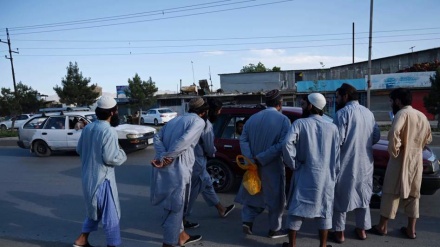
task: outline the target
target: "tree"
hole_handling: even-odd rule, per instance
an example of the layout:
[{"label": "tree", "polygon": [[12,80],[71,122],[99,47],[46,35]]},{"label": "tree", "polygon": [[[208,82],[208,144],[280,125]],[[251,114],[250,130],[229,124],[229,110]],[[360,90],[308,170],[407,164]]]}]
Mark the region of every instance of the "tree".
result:
[{"label": "tree", "polygon": [[243,66],[243,67],[240,71],[240,73],[247,73],[264,72],[269,71],[271,70],[267,70],[265,66],[260,62],[256,65],[255,65],[251,63],[249,65]]},{"label": "tree", "polygon": [[0,115],[10,115],[14,116],[18,115],[22,113],[30,113],[38,111],[43,102],[37,99],[38,91],[34,90],[30,87],[26,85],[21,82],[19,82],[16,86],[17,91],[16,94],[9,88],[1,88],[0,93],[1,91],[0,100],[0,107],[2,110]]},{"label": "tree", "polygon": [[281,70],[281,68],[276,66],[274,66],[271,71],[274,72],[280,72]]},{"label": "tree", "polygon": [[[142,81],[137,72],[134,77],[128,79],[128,90],[125,92],[127,97],[131,99],[131,105],[139,109],[140,114],[143,108],[147,108],[153,105],[155,102],[154,94],[159,90],[155,85],[155,83],[150,76],[148,81]],[[139,120],[140,122],[140,117]]]},{"label": "tree", "polygon": [[[430,77],[431,85],[431,89],[428,95],[424,97],[424,105],[428,112],[432,114],[436,115],[440,114],[440,71],[440,67],[438,67],[435,74],[434,75]],[[438,117],[437,128],[440,128],[440,115]]]},{"label": "tree", "polygon": [[73,64],[71,61],[67,69],[67,75],[62,80],[62,87],[56,85],[53,89],[57,94],[59,98],[61,103],[69,104],[73,104],[77,106],[88,106],[93,104],[96,100],[100,93],[94,91],[97,85],[95,84],[88,86],[91,80],[90,78],[84,78],[82,74],[79,70],[77,63]]}]

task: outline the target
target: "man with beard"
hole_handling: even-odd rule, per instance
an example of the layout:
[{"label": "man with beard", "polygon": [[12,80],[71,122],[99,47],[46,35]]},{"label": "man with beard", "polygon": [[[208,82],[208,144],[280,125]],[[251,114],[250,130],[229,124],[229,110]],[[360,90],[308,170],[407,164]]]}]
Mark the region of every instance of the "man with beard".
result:
[{"label": "man with beard", "polygon": [[431,128],[429,123],[425,115],[419,111],[411,108],[412,98],[410,90],[405,88],[396,88],[390,94],[390,101],[393,112],[395,116],[388,134],[388,150],[390,157],[385,174],[383,186],[383,194],[381,199],[380,216],[379,224],[371,228],[371,232],[380,235],[387,235],[388,227],[387,229],[389,219],[394,219],[397,211],[400,199],[404,205],[404,211],[408,218],[407,226],[400,229],[403,235],[410,239],[416,239],[416,221],[419,216],[419,205],[420,191],[423,169],[423,148],[432,141]]},{"label": "man with beard", "polygon": [[253,115],[246,121],[240,140],[240,145],[242,154],[253,161],[257,165],[259,174],[261,181],[261,191],[254,195],[249,194],[242,184],[236,197],[235,201],[243,205],[242,211],[243,231],[246,234],[252,234],[252,229],[255,218],[267,208],[269,212],[269,227],[268,238],[278,238],[287,236],[287,233],[282,229],[282,216],[285,203],[285,171],[281,156],[281,147],[290,126],[290,122],[288,118],[280,112],[282,108],[282,97],[279,91],[275,89],[265,94],[267,108]]},{"label": "man with beard", "polygon": [[183,220],[185,228],[196,228],[200,225],[195,222],[190,222],[185,219],[192,213],[193,206],[200,192],[208,205],[209,206],[215,206],[220,217],[224,218],[228,216],[231,211],[235,208],[234,204],[224,207],[221,203],[214,189],[212,180],[206,169],[207,157],[214,157],[215,155],[216,149],[214,145],[214,135],[212,123],[216,121],[218,115],[221,111],[223,105],[221,101],[215,98],[208,98],[207,100],[209,107],[209,114],[204,116],[206,123],[205,128],[204,128],[198,143],[194,149],[195,155],[195,162],[193,168],[191,182],[191,188],[189,200],[185,212],[184,220]]},{"label": "man with beard", "polygon": [[338,178],[336,182],[335,193],[333,219],[333,228],[335,231],[333,235],[334,242],[341,243],[345,241],[344,233],[346,220],[346,213],[355,210],[356,225],[355,232],[358,239],[362,240],[366,239],[366,235],[365,230],[371,229],[371,220],[369,204],[372,195],[373,173],[374,163],[372,146],[380,140],[380,131],[373,114],[369,109],[359,104],[357,90],[352,86],[344,82],[336,91],[336,104],[337,112],[333,122],[338,126],[341,143],[340,164],[340,170]]},{"label": "man with beard", "polygon": [[305,98],[302,103],[303,114],[307,118],[302,118],[295,121],[289,131],[282,149],[284,160],[287,166],[293,170],[293,175],[291,181],[290,189],[288,193],[287,208],[288,213],[287,220],[287,224],[289,231],[289,243],[283,243],[282,247],[295,247],[297,233],[300,229],[304,218],[313,218],[317,221],[318,225],[321,247],[327,246],[327,241],[328,231],[332,226],[332,218],[335,182],[339,168],[340,162],[339,158],[340,148],[340,141],[337,127],[333,123],[329,122],[322,118],[324,108],[326,104],[325,97],[319,93],[312,93]]},{"label": "man with beard", "polygon": [[82,131],[76,150],[80,157],[82,165],[82,184],[86,207],[86,218],[83,224],[82,232],[72,245],[75,247],[86,247],[91,246],[88,241],[89,233],[96,230],[101,219],[106,235],[107,247],[121,245],[120,228],[119,224],[120,216],[120,208],[118,194],[115,177],[115,166],[119,166],[125,162],[127,158],[125,152],[119,147],[117,131],[113,128],[117,126],[119,120],[116,101],[112,98],[107,96],[102,96],[97,102],[97,107],[95,111],[98,120],[87,125]]},{"label": "man with beard", "polygon": [[163,247],[181,246],[198,241],[203,237],[199,235],[190,236],[184,231],[183,220],[184,208],[188,199],[190,190],[191,176],[195,160],[194,149],[198,142],[205,125],[204,119],[208,113],[209,106],[201,97],[197,97],[190,100],[188,113],[174,118],[165,125],[154,137],[154,147],[156,152],[155,159],[150,162],[153,166],[151,184],[151,201],[153,205],[160,205],[163,209],[162,226],[164,230],[163,237]]}]

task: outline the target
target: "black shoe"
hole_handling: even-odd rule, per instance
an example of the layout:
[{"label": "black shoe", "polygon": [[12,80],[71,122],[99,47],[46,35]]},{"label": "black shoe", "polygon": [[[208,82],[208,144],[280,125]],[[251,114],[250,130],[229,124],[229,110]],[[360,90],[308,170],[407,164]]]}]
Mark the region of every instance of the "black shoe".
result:
[{"label": "black shoe", "polygon": [[232,212],[235,207],[235,205],[233,204],[227,207],[226,208],[224,213],[222,217],[222,218],[226,218],[229,214],[230,213]]},{"label": "black shoe", "polygon": [[190,238],[181,246],[185,246],[187,244],[193,243],[201,240],[202,238],[202,236],[200,235],[193,235],[191,236],[190,234]]},{"label": "black shoe", "polygon": [[192,229],[197,228],[199,227],[199,223],[186,221],[184,224],[184,228],[187,229]]},{"label": "black shoe", "polygon": [[286,230],[282,229],[281,229],[277,231],[274,231],[270,230],[268,234],[268,237],[273,239],[278,238],[284,237],[288,236],[288,232]]},{"label": "black shoe", "polygon": [[243,222],[242,229],[243,229],[243,233],[250,235],[254,234],[252,233],[252,229],[253,223],[251,222]]}]

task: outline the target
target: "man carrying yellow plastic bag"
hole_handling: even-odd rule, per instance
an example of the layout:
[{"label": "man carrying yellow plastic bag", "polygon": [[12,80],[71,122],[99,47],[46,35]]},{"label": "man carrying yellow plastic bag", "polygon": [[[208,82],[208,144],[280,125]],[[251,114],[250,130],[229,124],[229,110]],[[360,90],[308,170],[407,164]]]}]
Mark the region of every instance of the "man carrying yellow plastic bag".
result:
[{"label": "man carrying yellow plastic bag", "polygon": [[281,150],[284,139],[290,127],[290,120],[280,112],[282,107],[282,98],[279,91],[275,89],[265,94],[267,109],[261,111],[251,116],[245,123],[242,134],[240,138],[240,145],[242,154],[252,160],[252,163],[256,164],[258,173],[261,180],[261,191],[253,195],[248,192],[242,184],[234,201],[243,205],[242,212],[243,232],[246,234],[253,234],[252,229],[255,218],[263,212],[267,207],[269,219],[269,227],[268,238],[278,238],[287,236],[287,232],[282,229],[282,216],[285,203],[285,171],[281,156]]}]

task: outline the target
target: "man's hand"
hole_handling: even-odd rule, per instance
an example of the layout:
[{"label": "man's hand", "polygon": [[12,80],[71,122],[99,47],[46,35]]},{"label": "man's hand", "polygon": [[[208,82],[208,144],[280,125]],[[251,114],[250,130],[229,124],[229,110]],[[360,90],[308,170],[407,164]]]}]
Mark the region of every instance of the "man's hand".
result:
[{"label": "man's hand", "polygon": [[158,160],[155,159],[151,161],[151,165],[157,168],[162,168],[164,166],[163,162],[162,162]]},{"label": "man's hand", "polygon": [[162,161],[165,167],[166,166],[170,164],[174,161],[174,159],[170,157],[164,157]]},{"label": "man's hand", "polygon": [[166,166],[167,166],[172,163],[174,159],[169,157],[165,157],[161,160],[163,161],[157,160],[155,159],[151,161],[151,165],[152,165],[157,168],[162,168]]}]

